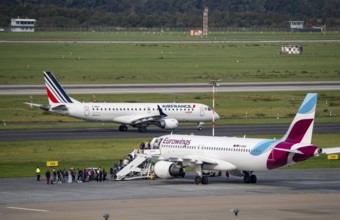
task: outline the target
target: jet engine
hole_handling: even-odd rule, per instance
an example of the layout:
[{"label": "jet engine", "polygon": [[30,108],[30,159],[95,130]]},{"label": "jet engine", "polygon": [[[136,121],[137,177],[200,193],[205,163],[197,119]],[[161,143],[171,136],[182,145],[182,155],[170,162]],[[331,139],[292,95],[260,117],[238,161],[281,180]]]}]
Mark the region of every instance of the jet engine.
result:
[{"label": "jet engine", "polygon": [[159,126],[163,129],[170,129],[177,128],[178,126],[178,120],[174,119],[162,119],[161,121],[160,119],[160,124]]},{"label": "jet engine", "polygon": [[168,178],[184,177],[185,173],[182,167],[179,166],[171,162],[163,161],[159,161],[155,164],[154,171],[155,173],[159,178],[170,179]]}]

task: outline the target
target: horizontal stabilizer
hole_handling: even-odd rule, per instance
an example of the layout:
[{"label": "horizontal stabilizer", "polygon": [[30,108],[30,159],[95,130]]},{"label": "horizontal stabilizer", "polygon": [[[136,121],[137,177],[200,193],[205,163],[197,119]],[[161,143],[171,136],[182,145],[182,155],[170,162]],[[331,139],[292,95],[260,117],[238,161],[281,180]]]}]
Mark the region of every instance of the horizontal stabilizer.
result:
[{"label": "horizontal stabilizer", "polygon": [[273,148],[273,150],[284,151],[282,152],[292,153],[299,154],[303,155],[304,153],[298,150],[285,149],[281,148]]},{"label": "horizontal stabilizer", "polygon": [[322,153],[327,154],[335,154],[340,153],[340,147],[335,147],[333,148],[322,148]]},{"label": "horizontal stabilizer", "polygon": [[33,103],[27,102],[25,102],[23,103],[31,106],[38,107],[46,111],[49,111],[51,106],[50,105],[40,104]]}]

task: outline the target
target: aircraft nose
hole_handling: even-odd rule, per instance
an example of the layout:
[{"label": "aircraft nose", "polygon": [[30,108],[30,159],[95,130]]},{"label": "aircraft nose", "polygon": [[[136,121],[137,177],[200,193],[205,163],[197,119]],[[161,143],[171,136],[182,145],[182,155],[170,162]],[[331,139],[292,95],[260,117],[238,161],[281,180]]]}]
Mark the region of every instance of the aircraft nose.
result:
[{"label": "aircraft nose", "polygon": [[219,114],[215,112],[214,115],[215,120],[221,119],[220,118]]}]

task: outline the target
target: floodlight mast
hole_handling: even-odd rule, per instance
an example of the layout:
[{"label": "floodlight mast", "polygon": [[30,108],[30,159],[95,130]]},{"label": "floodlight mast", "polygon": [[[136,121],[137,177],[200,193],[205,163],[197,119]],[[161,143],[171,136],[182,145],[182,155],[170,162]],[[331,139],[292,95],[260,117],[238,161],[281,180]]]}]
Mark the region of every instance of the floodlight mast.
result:
[{"label": "floodlight mast", "polygon": [[215,136],[215,87],[219,86],[218,85],[217,83],[221,81],[218,79],[213,79],[211,80],[210,80],[209,84],[212,85],[213,89],[212,105],[212,110],[213,114],[212,121],[212,136]]}]

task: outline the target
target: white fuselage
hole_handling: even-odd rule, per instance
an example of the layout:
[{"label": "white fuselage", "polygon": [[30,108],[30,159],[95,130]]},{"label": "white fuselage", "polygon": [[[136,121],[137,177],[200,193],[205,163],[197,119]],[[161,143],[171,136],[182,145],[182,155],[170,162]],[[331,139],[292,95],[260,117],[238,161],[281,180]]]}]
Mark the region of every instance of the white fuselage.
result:
[{"label": "white fuselage", "polygon": [[212,170],[235,170],[258,171],[269,170],[288,165],[305,160],[318,154],[320,149],[312,144],[294,143],[286,142],[281,140],[267,139],[244,138],[228,137],[198,136],[192,135],[166,135],[153,140],[154,143],[156,139],[160,150],[160,156],[161,160],[176,161],[191,162],[183,166],[191,166],[197,164],[203,163],[203,169]]},{"label": "white fuselage", "polygon": [[[197,122],[201,122],[212,121],[213,114],[211,109],[206,105],[194,103],[68,103],[64,106],[66,106],[67,110],[53,110],[53,105],[50,111],[85,120],[107,122],[113,122],[125,124],[130,124],[131,121],[141,118],[153,117],[159,115],[158,105],[166,115],[165,119],[170,118],[177,119],[178,121]],[[215,119],[219,118],[218,114],[215,112]]]},{"label": "white fuselage", "polygon": [[[254,147],[260,143],[266,141],[265,139],[235,138],[225,137],[197,136],[191,135],[168,135],[166,136],[162,136],[162,141],[160,145],[160,156],[165,159],[178,158],[184,158],[193,155],[214,160],[219,160],[228,162],[236,166],[236,169],[256,171],[267,170],[267,160],[271,150],[261,152],[261,150]],[[251,155],[255,151],[257,151],[255,155]],[[182,144],[180,140],[183,140]]]}]

